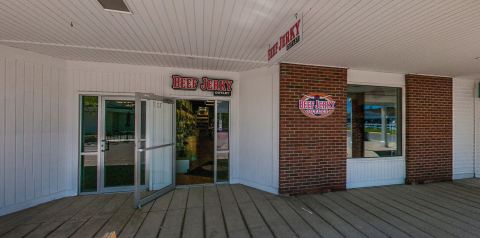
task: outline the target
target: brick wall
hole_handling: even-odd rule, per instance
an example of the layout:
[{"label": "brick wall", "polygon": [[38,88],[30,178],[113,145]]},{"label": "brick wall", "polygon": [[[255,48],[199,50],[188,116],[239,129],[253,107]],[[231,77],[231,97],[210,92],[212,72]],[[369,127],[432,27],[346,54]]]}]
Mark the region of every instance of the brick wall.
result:
[{"label": "brick wall", "polygon": [[420,183],[438,181],[451,180],[452,176],[452,79],[444,77],[436,77],[410,74],[405,76],[406,84],[406,149],[407,171],[407,183]]},{"label": "brick wall", "polygon": [[[280,64],[280,165],[279,192],[283,194],[297,194],[319,192],[333,190],[344,190],[346,183],[346,140],[346,103],[347,69],[289,64]],[[326,118],[320,119],[312,119],[302,114],[298,107],[298,101],[304,94],[311,92],[318,92],[330,94],[336,102],[336,109],[333,114]]]}]

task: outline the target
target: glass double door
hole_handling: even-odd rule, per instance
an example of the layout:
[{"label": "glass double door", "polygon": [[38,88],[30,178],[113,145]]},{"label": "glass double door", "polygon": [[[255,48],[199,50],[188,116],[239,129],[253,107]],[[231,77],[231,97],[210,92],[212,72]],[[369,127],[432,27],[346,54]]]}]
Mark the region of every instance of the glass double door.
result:
[{"label": "glass double door", "polygon": [[173,162],[174,140],[173,135],[174,102],[149,94],[136,94],[136,97],[117,97],[81,96],[80,135],[80,193],[97,193],[127,191],[134,191],[142,196],[136,196],[135,202],[137,206],[141,203],[141,198],[145,194],[152,195],[156,191],[166,188],[173,188]]}]

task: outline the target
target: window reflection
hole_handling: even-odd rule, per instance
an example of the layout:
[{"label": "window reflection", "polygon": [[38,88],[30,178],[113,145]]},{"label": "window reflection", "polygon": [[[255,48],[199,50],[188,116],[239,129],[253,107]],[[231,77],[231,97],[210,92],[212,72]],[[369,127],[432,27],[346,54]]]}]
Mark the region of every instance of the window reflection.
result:
[{"label": "window reflection", "polygon": [[401,88],[360,85],[348,85],[347,106],[347,153],[349,158],[362,158],[383,157],[402,156],[402,146],[401,124],[402,120],[401,113]]}]

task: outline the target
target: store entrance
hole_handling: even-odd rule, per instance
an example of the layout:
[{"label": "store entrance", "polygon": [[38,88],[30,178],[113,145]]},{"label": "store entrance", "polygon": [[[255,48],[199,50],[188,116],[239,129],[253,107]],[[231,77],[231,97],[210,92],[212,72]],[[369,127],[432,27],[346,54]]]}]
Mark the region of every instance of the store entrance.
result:
[{"label": "store entrance", "polygon": [[228,182],[229,136],[229,101],[201,100],[176,100],[176,185],[207,184],[222,182]]}]

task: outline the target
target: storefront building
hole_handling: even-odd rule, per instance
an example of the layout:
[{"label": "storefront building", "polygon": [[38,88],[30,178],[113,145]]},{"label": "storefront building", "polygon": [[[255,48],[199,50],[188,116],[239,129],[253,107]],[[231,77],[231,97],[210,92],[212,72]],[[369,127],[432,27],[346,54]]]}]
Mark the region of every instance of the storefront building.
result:
[{"label": "storefront building", "polygon": [[[352,188],[396,184],[415,184],[471,177],[475,177],[475,128],[476,80],[410,74],[406,75],[340,68],[283,63],[240,73],[68,61],[2,46],[6,56],[2,58],[3,110],[2,123],[5,134],[2,145],[5,177],[2,183],[4,187],[2,214],[61,197],[83,194],[134,190],[136,95],[157,95],[158,99],[144,99],[141,138],[152,146],[168,145],[154,153],[168,162],[161,164],[145,166],[145,155],[141,168],[142,178],[141,185],[159,188],[199,184],[240,183],[273,193],[290,195],[341,190]],[[175,77],[201,79],[218,79],[231,80],[229,95],[214,95],[213,91],[186,88],[193,84],[185,82],[184,87],[173,87]],[[305,103],[305,98],[322,99],[326,95],[332,102],[315,111],[315,103]],[[159,172],[154,169],[148,172],[148,166],[164,170]],[[157,141],[147,142],[156,135]],[[24,87],[18,88],[19,79]]]},{"label": "storefront building", "polygon": [[[415,72],[388,73],[375,70],[301,63],[284,60],[288,49],[305,49],[303,32],[312,29],[303,26],[303,18],[296,14],[294,20],[279,30],[278,42],[271,42],[265,52],[252,52],[269,59],[261,62],[249,59],[211,56],[202,58],[191,54],[163,54],[156,51],[86,47],[71,45],[32,43],[0,39],[0,162],[0,216],[59,198],[71,196],[117,192],[135,192],[135,205],[139,206],[177,187],[228,183],[245,185],[275,194],[294,195],[335,191],[355,188],[399,184],[418,184],[477,177],[480,173],[480,162],[478,158],[480,105],[477,78],[419,74]],[[76,53],[86,51],[81,58],[68,57]],[[227,65],[219,70],[211,70],[215,64]],[[68,26],[75,32],[76,23],[72,21]],[[299,57],[307,56],[307,47]]]}]

